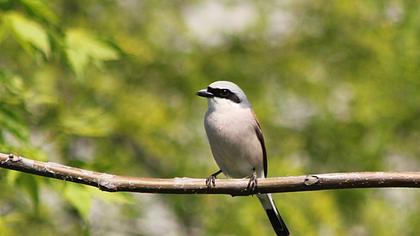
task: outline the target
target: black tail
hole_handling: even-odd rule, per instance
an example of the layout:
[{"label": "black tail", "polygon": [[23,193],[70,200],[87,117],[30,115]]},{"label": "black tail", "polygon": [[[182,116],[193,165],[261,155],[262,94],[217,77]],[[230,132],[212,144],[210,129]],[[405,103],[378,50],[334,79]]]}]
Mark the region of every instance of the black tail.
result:
[{"label": "black tail", "polygon": [[258,195],[257,195],[261,203],[264,208],[269,219],[275,232],[276,232],[277,236],[287,236],[290,234],[288,229],[286,225],[280,215],[271,196],[271,194],[260,194]]}]

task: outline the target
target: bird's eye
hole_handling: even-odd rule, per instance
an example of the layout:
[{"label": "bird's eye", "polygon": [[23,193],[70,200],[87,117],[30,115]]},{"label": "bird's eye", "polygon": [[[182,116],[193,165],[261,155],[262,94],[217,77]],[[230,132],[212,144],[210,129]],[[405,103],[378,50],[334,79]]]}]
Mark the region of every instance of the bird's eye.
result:
[{"label": "bird's eye", "polygon": [[225,97],[227,97],[228,96],[230,91],[227,89],[222,89],[220,92],[220,96]]}]

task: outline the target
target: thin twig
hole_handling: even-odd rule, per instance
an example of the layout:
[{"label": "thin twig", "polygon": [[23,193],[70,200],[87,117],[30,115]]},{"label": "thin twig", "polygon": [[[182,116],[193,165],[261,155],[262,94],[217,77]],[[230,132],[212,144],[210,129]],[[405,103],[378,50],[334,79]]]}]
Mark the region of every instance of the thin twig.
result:
[{"label": "thin twig", "polygon": [[362,172],[340,173],[314,174],[303,176],[273,177],[275,178],[258,179],[258,185],[255,192],[250,192],[247,187],[249,181],[246,179],[220,179],[216,180],[216,186],[211,188],[206,187],[206,179],[186,178],[181,178],[165,179],[121,176],[75,168],[51,162],[45,162],[37,161],[11,154],[0,153],[0,167],[38,175],[93,186],[105,191],[114,192],[121,191],[151,193],[182,194],[219,194],[242,195],[248,195],[258,193],[265,193],[307,191],[332,189],[365,188],[403,187],[416,188],[420,188],[420,172]]}]

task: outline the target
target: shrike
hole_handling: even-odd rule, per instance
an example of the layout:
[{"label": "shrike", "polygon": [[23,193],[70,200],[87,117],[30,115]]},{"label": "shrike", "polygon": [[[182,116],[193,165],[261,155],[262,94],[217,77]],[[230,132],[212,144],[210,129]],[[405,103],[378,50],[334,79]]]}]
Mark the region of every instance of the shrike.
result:
[{"label": "shrike", "polygon": [[[208,109],[205,115],[204,125],[213,156],[220,170],[211,175],[205,183],[210,187],[214,186],[216,176],[222,172],[228,177],[235,178],[240,178],[249,177],[250,181],[248,187],[255,189],[257,186],[257,178],[265,178],[267,175],[267,156],[261,128],[253,110],[244,92],[234,83],[227,81],[217,81],[212,83],[205,89],[198,91],[196,95],[208,98]],[[272,225],[277,235],[282,236],[289,235],[289,232],[277,209],[273,200],[271,194],[256,194],[265,210]]]}]

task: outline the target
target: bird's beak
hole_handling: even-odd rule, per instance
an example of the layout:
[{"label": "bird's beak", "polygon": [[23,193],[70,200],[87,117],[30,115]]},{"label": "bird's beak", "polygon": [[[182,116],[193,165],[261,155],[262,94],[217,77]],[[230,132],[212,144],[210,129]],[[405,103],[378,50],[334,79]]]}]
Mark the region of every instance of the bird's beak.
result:
[{"label": "bird's beak", "polygon": [[201,89],[203,90],[199,90],[196,94],[197,95],[203,97],[211,98],[214,97],[214,94],[211,93],[206,90],[208,89]]}]

